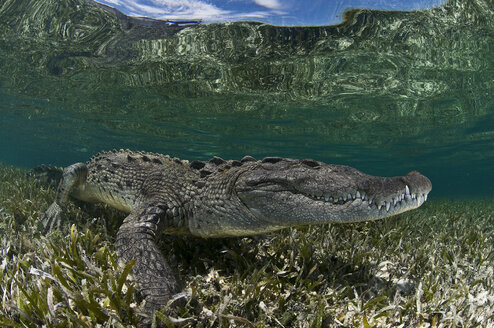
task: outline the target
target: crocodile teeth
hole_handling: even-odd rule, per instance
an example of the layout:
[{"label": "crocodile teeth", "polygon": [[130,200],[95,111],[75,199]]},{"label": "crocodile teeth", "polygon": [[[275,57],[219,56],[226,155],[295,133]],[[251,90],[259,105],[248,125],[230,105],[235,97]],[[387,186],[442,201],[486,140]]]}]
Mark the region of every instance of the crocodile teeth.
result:
[{"label": "crocodile teeth", "polygon": [[[406,185],[404,192],[396,194],[396,195],[388,200],[376,203],[374,199],[369,199],[365,192],[356,191],[354,195],[350,193],[344,196],[335,197],[328,195],[317,195],[316,193],[308,194],[309,197],[313,199],[339,205],[343,204],[349,201],[360,200],[369,206],[375,204],[378,210],[385,209],[388,213],[392,207],[397,210],[408,203],[415,204],[419,206],[423,204],[427,199],[428,194],[418,193],[411,193],[408,185]],[[177,215],[174,210],[171,215]]]}]

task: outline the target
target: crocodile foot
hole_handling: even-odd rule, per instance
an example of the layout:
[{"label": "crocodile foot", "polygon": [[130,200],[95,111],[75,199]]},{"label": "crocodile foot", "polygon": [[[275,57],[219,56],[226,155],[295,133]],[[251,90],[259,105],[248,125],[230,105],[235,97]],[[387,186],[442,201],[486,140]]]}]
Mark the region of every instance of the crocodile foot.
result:
[{"label": "crocodile foot", "polygon": [[60,205],[55,202],[53,202],[50,206],[45,212],[45,213],[42,218],[42,222],[44,230],[47,232],[60,227],[60,226],[62,219],[64,210],[63,209]]}]

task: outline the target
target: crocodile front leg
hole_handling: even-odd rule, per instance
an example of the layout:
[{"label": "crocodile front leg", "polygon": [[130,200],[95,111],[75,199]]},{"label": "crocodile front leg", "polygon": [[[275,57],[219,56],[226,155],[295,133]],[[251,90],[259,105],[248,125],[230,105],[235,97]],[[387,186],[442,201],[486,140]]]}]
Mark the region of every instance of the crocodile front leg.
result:
[{"label": "crocodile front leg", "polygon": [[87,178],[88,170],[84,163],[76,163],[64,169],[62,177],[57,190],[57,195],[55,200],[46,211],[42,219],[42,223],[45,230],[48,231],[59,227],[70,195],[71,191],[75,188],[85,183]]},{"label": "crocodile front leg", "polygon": [[136,262],[132,270],[133,279],[137,284],[139,290],[145,299],[144,312],[149,315],[165,306],[172,296],[180,290],[172,271],[155,243],[156,232],[160,221],[166,218],[167,205],[153,204],[146,206],[141,206],[134,210],[125,219],[116,236],[116,247],[117,255],[125,262],[135,258]]}]

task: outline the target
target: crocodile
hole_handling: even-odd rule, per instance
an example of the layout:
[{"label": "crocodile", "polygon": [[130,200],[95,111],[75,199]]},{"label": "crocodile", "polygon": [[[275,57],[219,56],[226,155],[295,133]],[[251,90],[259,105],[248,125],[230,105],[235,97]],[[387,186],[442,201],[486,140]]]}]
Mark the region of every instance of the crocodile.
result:
[{"label": "crocodile", "polygon": [[348,166],[328,164],[310,159],[300,160],[276,157],[267,157],[260,161],[248,156],[240,160],[224,160],[216,156],[208,161],[189,161],[154,153],[125,150],[115,150],[94,155],[87,163],[76,163],[64,169],[55,200],[46,211],[42,221],[46,230],[56,229],[61,223],[70,197],[88,202],[103,202],[128,214],[116,233],[115,248],[119,259],[125,262],[135,259],[136,263],[132,269],[132,276],[144,301],[143,312],[148,315],[163,307],[180,290],[170,267],[156,244],[156,237],[162,232],[169,234],[189,234],[205,238],[256,235],[294,226],[330,223],[345,223],[380,219],[419,207],[427,198],[432,186],[428,178],[415,171],[396,177],[380,177],[368,175]]}]

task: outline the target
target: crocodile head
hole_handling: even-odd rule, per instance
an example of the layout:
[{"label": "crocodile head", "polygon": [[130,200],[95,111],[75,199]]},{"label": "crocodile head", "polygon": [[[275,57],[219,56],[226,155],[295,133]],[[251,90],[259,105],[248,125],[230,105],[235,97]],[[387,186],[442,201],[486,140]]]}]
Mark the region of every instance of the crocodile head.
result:
[{"label": "crocodile head", "polygon": [[[390,216],[419,207],[426,200],[431,188],[431,181],[416,171],[400,177],[377,177],[368,175],[348,166],[333,165],[311,160],[299,160],[270,157],[260,161],[250,158],[237,162],[226,162],[217,158],[198,167],[206,167],[211,173],[217,165],[222,168],[204,178],[203,187],[197,195],[189,217],[189,228],[191,233],[205,237],[241,236],[263,233],[297,225],[306,225],[326,223],[342,223],[374,220]],[[222,167],[228,164],[228,169]]]},{"label": "crocodile head", "polygon": [[427,198],[432,186],[428,178],[415,171],[409,173],[405,176],[393,177],[378,177],[365,174],[353,168],[346,166],[327,164],[312,160],[297,160],[278,158],[266,158],[262,162],[258,162],[239,176],[235,184],[236,193],[241,201],[256,218],[274,226],[286,226],[338,222],[354,222],[372,220],[388,217],[409,210],[419,207]]}]

